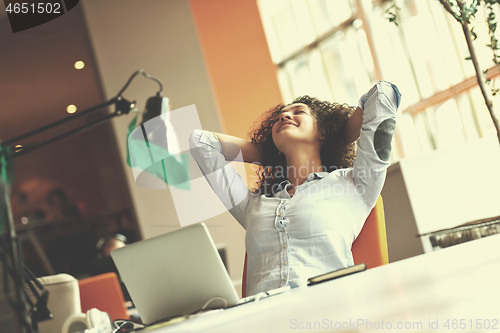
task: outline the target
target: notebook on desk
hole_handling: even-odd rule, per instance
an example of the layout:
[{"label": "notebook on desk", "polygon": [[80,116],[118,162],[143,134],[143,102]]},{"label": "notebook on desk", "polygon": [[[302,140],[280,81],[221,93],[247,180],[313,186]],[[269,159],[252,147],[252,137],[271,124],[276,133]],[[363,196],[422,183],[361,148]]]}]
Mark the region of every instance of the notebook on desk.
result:
[{"label": "notebook on desk", "polygon": [[201,223],[181,228],[175,231],[129,245],[112,251],[111,256],[143,322],[149,324],[177,316],[188,315],[202,309],[214,309],[239,304],[240,300],[214,243],[205,224]]}]

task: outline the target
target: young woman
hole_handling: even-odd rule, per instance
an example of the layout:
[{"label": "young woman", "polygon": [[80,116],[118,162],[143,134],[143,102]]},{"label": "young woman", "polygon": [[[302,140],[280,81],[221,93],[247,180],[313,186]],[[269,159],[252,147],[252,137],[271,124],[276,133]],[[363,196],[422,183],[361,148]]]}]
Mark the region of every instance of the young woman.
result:
[{"label": "young woman", "polygon": [[[375,204],[384,183],[390,152],[390,146],[395,126],[395,115],[400,99],[398,88],[389,82],[380,81],[361,98],[357,108],[345,105],[325,102],[305,96],[286,106],[280,105],[268,112],[265,118],[252,134],[250,141],[222,134],[199,130],[194,131],[190,141],[192,154],[212,188],[234,217],[246,230],[246,248],[248,256],[247,295],[286,286],[295,287],[306,285],[308,278],[337,269],[353,265],[351,247],[369,213]],[[228,163],[235,160],[260,164],[259,182],[253,190],[248,189],[241,177]],[[359,137],[356,149],[354,142]]]}]

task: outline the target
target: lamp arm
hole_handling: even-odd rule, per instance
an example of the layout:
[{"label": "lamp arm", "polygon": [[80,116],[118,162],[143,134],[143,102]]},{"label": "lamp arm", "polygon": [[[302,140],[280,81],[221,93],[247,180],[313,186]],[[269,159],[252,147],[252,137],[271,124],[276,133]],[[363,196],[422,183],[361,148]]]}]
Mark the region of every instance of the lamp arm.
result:
[{"label": "lamp arm", "polygon": [[[124,98],[116,97],[111,100],[102,104],[80,112],[80,115],[89,113],[97,109],[105,107],[115,103],[116,109],[114,112],[96,120],[85,124],[43,141],[38,142],[25,147],[19,150],[11,151],[6,160],[12,159],[38,149],[53,142],[58,141],[67,137],[80,133],[105,122],[117,116],[124,114],[128,114],[135,106],[135,102],[130,102]],[[29,137],[51,128],[58,126],[70,120],[77,118],[78,117],[70,117],[43,127],[43,128],[29,132],[16,138],[16,139]],[[3,144],[13,144],[17,142],[15,139],[13,139]]]},{"label": "lamp arm", "polygon": [[156,82],[159,86],[159,90],[156,95],[160,95],[163,89],[163,85],[161,81],[155,77],[146,73],[143,69],[139,69],[131,75],[125,84],[120,90],[117,95],[110,100],[100,104],[79,112],[71,117],[67,117],[16,137],[2,143],[4,145],[12,145],[22,140],[46,131],[48,130],[86,115],[96,110],[107,107],[114,104],[116,106],[115,115],[128,114],[135,106],[135,102],[131,103],[122,97],[123,92],[125,91],[137,75],[141,74],[145,77]]},{"label": "lamp arm", "polygon": [[77,113],[70,117],[67,117],[29,132],[28,132],[4,142],[2,143],[5,145],[9,145],[14,144],[22,140],[38,134],[76,119],[88,114],[96,110],[106,107],[115,103],[116,101],[116,97],[108,101],[85,110]]}]

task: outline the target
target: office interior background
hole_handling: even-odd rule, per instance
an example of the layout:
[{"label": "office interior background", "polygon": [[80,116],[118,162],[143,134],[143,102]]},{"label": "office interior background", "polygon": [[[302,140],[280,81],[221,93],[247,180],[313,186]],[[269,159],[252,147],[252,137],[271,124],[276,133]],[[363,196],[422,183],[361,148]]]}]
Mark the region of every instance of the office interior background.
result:
[{"label": "office interior background", "polygon": [[[400,25],[389,22],[386,11],[388,4],[381,0],[174,0],[164,1],[82,0],[75,8],[59,18],[28,30],[12,33],[4,10],[0,15],[0,139],[5,140],[68,116],[68,106],[73,104],[78,112],[108,100],[116,94],[135,70],[142,69],[163,81],[163,94],[169,98],[172,110],[195,103],[203,129],[245,137],[263,112],[280,103],[289,103],[296,96],[307,94],[324,99],[356,105],[359,97],[379,79],[396,83],[403,95],[386,183],[382,195],[384,199],[390,261],[397,261],[433,250],[420,235],[478,220],[500,215],[498,200],[500,152],[494,128],[477,85],[461,28],[436,0],[398,0]],[[88,276],[96,240],[110,233],[125,233],[133,242],[180,228],[179,218],[170,191],[145,189],[138,186],[126,161],[127,128],[134,114],[117,118],[107,123],[15,159],[11,198],[16,227],[24,247],[25,261],[40,276],[64,271],[79,277]],[[216,243],[226,248],[228,272],[239,290],[244,256],[244,231],[228,212],[205,220]],[[474,42],[481,66],[493,80],[500,75],[500,66],[493,63],[484,12],[481,8],[474,23],[478,37]],[[158,88],[153,82],[138,77],[124,94],[141,108]],[[78,213],[73,219],[59,219],[47,197],[59,192]],[[2,292],[0,323],[13,320]],[[109,111],[103,110],[80,120],[84,124]],[[500,117],[499,97],[492,96],[496,117]],[[256,169],[246,168],[250,185]],[[75,68],[76,61],[83,61],[84,68]],[[192,202],[193,210],[204,202]]]}]

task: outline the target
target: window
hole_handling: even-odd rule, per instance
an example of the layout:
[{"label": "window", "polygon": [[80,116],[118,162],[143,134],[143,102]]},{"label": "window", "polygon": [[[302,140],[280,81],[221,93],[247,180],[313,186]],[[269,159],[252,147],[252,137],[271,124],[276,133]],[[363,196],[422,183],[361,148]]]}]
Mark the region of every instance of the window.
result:
[{"label": "window", "polygon": [[[398,26],[389,22],[385,12],[388,6],[384,0],[257,0],[272,59],[276,65],[278,81],[286,104],[299,95],[309,94],[319,98],[356,105],[359,98],[375,81],[383,79],[396,83],[404,95],[398,116],[398,128],[395,138],[392,161],[405,156],[413,156],[435,149],[446,148],[485,136],[496,136],[495,131],[476,82],[472,63],[466,59],[469,54],[460,25],[442,7],[438,0],[396,0],[400,19]],[[493,78],[500,75],[500,66],[493,63],[490,49],[486,47],[489,42],[484,9],[476,15],[475,30],[478,36],[475,46],[482,69],[488,69],[488,75]],[[499,104],[499,97],[493,97],[495,102]]]}]

